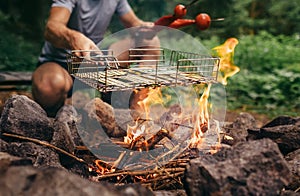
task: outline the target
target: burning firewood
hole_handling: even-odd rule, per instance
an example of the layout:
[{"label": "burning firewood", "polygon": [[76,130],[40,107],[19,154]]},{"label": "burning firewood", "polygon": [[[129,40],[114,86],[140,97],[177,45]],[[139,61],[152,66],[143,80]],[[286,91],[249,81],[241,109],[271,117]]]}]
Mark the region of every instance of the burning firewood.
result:
[{"label": "burning firewood", "polygon": [[131,143],[130,143],[128,148],[130,149],[137,150],[143,150],[140,148],[136,147],[137,142],[138,142],[142,139],[144,139],[144,136],[141,135],[137,137],[138,138],[133,139]]},{"label": "burning firewood", "polygon": [[179,159],[172,161],[168,164],[160,168],[153,169],[147,170],[131,171],[121,170],[117,170],[113,172],[107,172],[100,175],[95,176],[90,179],[97,182],[102,181],[107,181],[112,183],[119,184],[138,183],[146,187],[149,187],[154,190],[162,190],[168,188],[168,187],[172,189],[177,188],[183,187],[182,179],[184,174],[185,168],[189,161],[189,159]]},{"label": "burning firewood", "polygon": [[151,136],[151,137],[146,140],[145,141],[145,137],[142,135],[139,136],[134,139],[129,143],[127,143],[123,141],[119,141],[115,139],[112,141],[116,144],[127,149],[133,150],[144,151],[148,151],[154,149],[157,144],[165,138],[172,139],[172,136],[170,135],[168,130],[164,129],[160,129],[157,133]]},{"label": "burning firewood", "polygon": [[130,149],[137,150],[148,151],[154,148],[156,144],[158,144],[163,138],[168,137],[170,140],[171,136],[169,135],[169,131],[165,129],[161,129],[154,135],[145,141],[143,141],[140,145],[136,145],[132,148]]}]

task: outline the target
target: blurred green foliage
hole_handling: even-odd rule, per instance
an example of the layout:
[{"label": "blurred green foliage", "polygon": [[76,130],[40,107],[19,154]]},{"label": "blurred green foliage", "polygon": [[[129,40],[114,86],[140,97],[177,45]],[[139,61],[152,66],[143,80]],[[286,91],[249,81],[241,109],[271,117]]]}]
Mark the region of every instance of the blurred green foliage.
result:
[{"label": "blurred green foliage", "polygon": [[[15,33],[11,33],[6,27],[10,25],[1,25],[0,28],[0,70],[11,71],[33,71],[37,62],[37,58],[40,52],[41,46],[41,42],[32,41],[19,34]],[[9,23],[9,18],[0,11],[0,23],[3,24]]]},{"label": "blurred green foliage", "polygon": [[[257,36],[250,35],[238,37],[239,43],[235,49],[234,64],[240,67],[241,71],[229,79],[228,85],[226,87],[228,108],[232,110],[237,110],[254,111],[254,112],[267,114],[271,117],[278,115],[286,115],[299,116],[300,112],[300,36],[296,34],[292,36],[283,36],[285,35],[274,36],[266,32],[260,32]],[[216,46],[216,40],[219,39],[215,37],[214,39],[204,41],[206,45]],[[222,44],[222,40],[219,40],[219,44]]]}]

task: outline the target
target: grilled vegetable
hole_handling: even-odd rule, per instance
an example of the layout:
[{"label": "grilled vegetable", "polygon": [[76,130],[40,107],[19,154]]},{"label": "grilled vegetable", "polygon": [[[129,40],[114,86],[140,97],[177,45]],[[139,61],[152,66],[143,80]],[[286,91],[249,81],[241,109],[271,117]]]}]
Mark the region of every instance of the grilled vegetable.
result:
[{"label": "grilled vegetable", "polygon": [[211,19],[209,15],[205,13],[201,13],[197,15],[195,21],[197,26],[200,30],[204,30],[208,28],[209,28],[211,21]]},{"label": "grilled vegetable", "polygon": [[174,8],[174,12],[173,15],[167,15],[163,16],[153,23],[156,25],[167,26],[168,26],[177,19],[182,18],[186,15],[187,10],[185,6],[181,4],[179,4]]},{"label": "grilled vegetable", "polygon": [[174,8],[174,17],[177,18],[175,19],[182,18],[186,15],[187,11],[186,7],[184,6],[185,5],[179,4]]},{"label": "grilled vegetable", "polygon": [[187,26],[194,24],[195,24],[195,20],[191,19],[178,19],[176,20],[169,25],[169,27],[177,29]]}]

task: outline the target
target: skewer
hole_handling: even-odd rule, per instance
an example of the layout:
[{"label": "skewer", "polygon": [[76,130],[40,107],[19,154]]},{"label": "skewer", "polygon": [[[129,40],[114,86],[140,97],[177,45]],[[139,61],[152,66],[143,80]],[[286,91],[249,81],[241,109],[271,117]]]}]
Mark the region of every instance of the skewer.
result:
[{"label": "skewer", "polygon": [[[176,20],[167,27],[169,27],[173,28],[178,29],[183,27],[192,25],[197,24],[196,21],[196,19],[178,19]],[[210,22],[224,21],[226,19],[224,18],[218,18],[214,19],[211,19]]]},{"label": "skewer", "polygon": [[193,0],[193,1],[186,5],[185,6],[186,9],[194,4],[198,1],[200,0]]},{"label": "skewer", "polygon": [[212,21],[224,21],[226,19],[224,18],[217,18],[215,19],[210,20]]}]

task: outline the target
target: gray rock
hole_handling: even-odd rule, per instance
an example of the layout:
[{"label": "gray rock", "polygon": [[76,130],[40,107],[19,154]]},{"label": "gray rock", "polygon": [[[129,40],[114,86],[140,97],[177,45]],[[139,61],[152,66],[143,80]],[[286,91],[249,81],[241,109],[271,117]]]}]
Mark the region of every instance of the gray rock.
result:
[{"label": "gray rock", "polygon": [[288,187],[289,189],[294,190],[298,189],[300,186],[300,149],[297,150],[286,155],[285,158],[287,162],[291,172],[292,172],[293,176],[292,175],[292,180]]},{"label": "gray rock", "polygon": [[0,152],[5,152],[7,149],[8,143],[0,138]]},{"label": "gray rock", "polygon": [[283,125],[294,125],[298,122],[300,122],[300,118],[295,118],[288,116],[279,116],[275,118],[263,126],[262,128],[271,127]]},{"label": "gray rock", "polygon": [[233,138],[233,140],[229,141],[224,141],[224,143],[229,143],[227,144],[233,145],[241,141],[246,141],[246,138],[248,134],[247,130],[250,128],[256,128],[256,121],[254,117],[251,114],[247,113],[240,113],[233,123],[229,124],[224,127],[226,135],[227,135]]},{"label": "gray rock", "polygon": [[278,146],[282,154],[285,155],[298,149],[300,149],[300,125],[289,124],[287,125],[281,125],[269,127],[265,127],[258,129],[249,129],[248,132],[248,137],[247,135],[248,140],[256,140],[264,138],[268,138],[274,141]]},{"label": "gray rock", "polygon": [[82,145],[81,139],[79,135],[78,134],[76,123],[80,120],[80,118],[76,111],[74,107],[70,105],[64,105],[58,112],[55,118],[53,125],[55,132],[54,130],[53,138],[51,142],[51,144],[67,151],[71,153],[73,153],[76,146]]},{"label": "gray rock", "polygon": [[186,188],[187,194],[192,196],[205,195],[278,195],[284,186],[288,185],[291,177],[291,173],[276,144],[268,139],[259,140],[239,143],[229,149],[222,150],[215,154],[205,156],[191,160],[191,161],[186,170],[184,184]]},{"label": "gray rock", "polygon": [[22,158],[10,155],[10,154],[4,152],[0,152],[0,173],[6,172],[4,171],[8,169],[8,167],[13,166],[17,166],[24,165],[22,166],[28,165],[32,165],[32,161],[30,159],[26,158]]},{"label": "gray rock", "polygon": [[107,183],[96,183],[80,177],[79,176],[57,168],[38,169],[28,166],[13,167],[8,168],[5,172],[0,175],[0,187],[2,195],[24,195],[47,196],[51,196],[55,195],[60,196],[67,196],[71,195],[82,196],[93,196],[97,195],[106,196],[116,196],[153,195],[150,191],[143,187],[142,186],[130,187],[129,186],[116,188],[114,185]]},{"label": "gray rock", "polygon": [[154,191],[155,196],[187,196],[186,192],[184,191],[186,190],[180,189],[176,190],[167,190],[169,191],[164,190]]},{"label": "gray rock", "polygon": [[46,167],[55,167],[62,168],[59,158],[58,154],[51,149],[47,147],[43,146],[30,142],[20,142],[22,143],[16,142],[10,142],[5,151],[2,151],[8,153],[11,155],[28,159],[30,159],[34,167],[41,167],[43,168]]},{"label": "gray rock", "polygon": [[[108,136],[116,137],[120,137],[125,135],[127,133],[119,127],[116,121],[116,120],[113,107],[100,99],[101,98],[95,98],[85,105],[84,110],[87,114],[87,118],[83,119],[83,120],[87,121],[82,123],[94,124],[96,128],[98,123],[98,129],[103,129]],[[97,122],[92,122],[92,121],[96,121]]]},{"label": "gray rock", "polygon": [[46,112],[40,107],[41,106],[26,96],[22,95],[15,95],[6,101],[1,117],[0,122],[0,131],[3,132],[12,133],[28,137],[46,141],[51,141],[53,134],[54,130],[53,128],[51,119],[48,118]]}]

